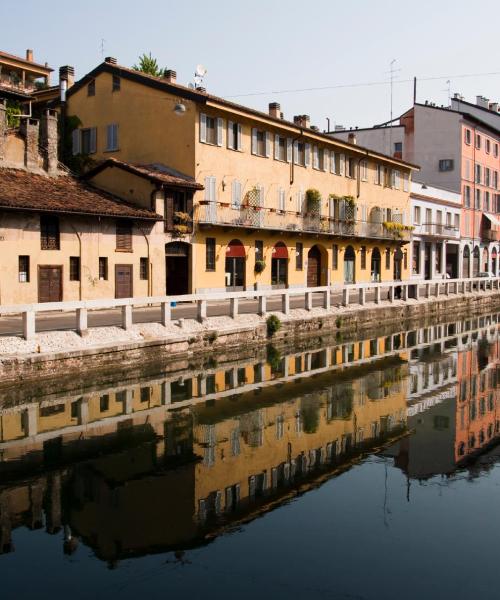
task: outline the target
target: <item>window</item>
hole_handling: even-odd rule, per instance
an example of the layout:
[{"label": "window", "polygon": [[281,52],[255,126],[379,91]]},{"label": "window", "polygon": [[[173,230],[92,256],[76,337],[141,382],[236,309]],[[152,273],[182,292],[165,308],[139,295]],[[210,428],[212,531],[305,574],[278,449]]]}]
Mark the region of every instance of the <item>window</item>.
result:
[{"label": "window", "polygon": [[475,139],[475,145],[476,149],[481,149],[481,136],[478,134],[476,134]]},{"label": "window", "polygon": [[106,151],[114,151],[118,150],[118,124],[111,124],[107,126],[107,140]]},{"label": "window", "polygon": [[80,257],[76,257],[72,256],[71,258],[70,256],[70,272],[69,277],[70,281],[80,281]]},{"label": "window", "polygon": [[380,185],[382,185],[383,181],[383,170],[381,165],[377,163],[375,173],[375,184]]},{"label": "window", "polygon": [[92,80],[87,86],[87,95],[90,96],[95,96],[95,80]]},{"label": "window", "polygon": [[421,213],[421,209],[419,206],[415,206],[417,207],[414,207],[414,224],[416,225],[420,225]]},{"label": "window", "polygon": [[362,160],[360,163],[360,176],[362,181],[367,181],[368,179],[368,164],[367,160]]},{"label": "window", "polygon": [[147,387],[141,387],[140,390],[140,402],[142,403],[149,402],[151,397],[151,389],[148,385]]},{"label": "window", "polygon": [[452,171],[454,168],[454,163],[453,159],[443,159],[439,160],[439,171],[441,172]]},{"label": "window", "polygon": [[297,165],[306,167],[310,166],[310,160],[311,148],[310,144],[296,141],[294,144],[294,161]]},{"label": "window", "polygon": [[481,191],[480,189],[476,189],[475,194],[475,207],[476,209],[480,209],[481,205]]},{"label": "window", "polygon": [[215,250],[216,246],[216,239],[211,237],[206,239],[206,271],[216,271],[216,264],[215,266],[216,258]]},{"label": "window", "polygon": [[252,128],[252,154],[263,157],[270,157],[270,136],[268,132],[254,128]]},{"label": "window", "polygon": [[471,190],[470,186],[466,185],[464,187],[464,206],[467,208],[469,208],[471,204]]},{"label": "window", "polygon": [[227,147],[230,149],[240,151],[242,150],[241,125],[241,124],[232,121],[228,121],[227,128]]},{"label": "window", "polygon": [[60,242],[59,221],[58,217],[54,216],[44,215],[40,217],[41,245],[41,250],[60,250]]},{"label": "window", "polygon": [[222,133],[223,119],[212,117],[202,113],[200,113],[200,142],[215,145],[222,146]]},{"label": "window", "polygon": [[141,257],[140,260],[140,279],[143,280],[147,280],[149,279],[148,274],[148,261],[147,257]]},{"label": "window", "polygon": [[475,183],[481,184],[481,165],[476,164],[475,169]]},{"label": "window", "polygon": [[115,75],[113,75],[112,80],[112,91],[115,92],[120,91],[121,85],[121,80],[119,76]]},{"label": "window", "polygon": [[356,175],[355,170],[355,166],[356,160],[353,158],[348,158],[347,161],[347,172],[346,176],[351,178],[355,178]]},{"label": "window", "polygon": [[487,154],[489,154],[491,150],[491,146],[490,139],[486,138],[485,141],[485,150]]},{"label": "window", "polygon": [[108,258],[106,257],[99,257],[99,280],[108,280]]},{"label": "window", "polygon": [[257,240],[255,242],[255,261],[264,260],[264,246],[263,241]]},{"label": "window", "polygon": [[30,257],[26,255],[21,255],[23,256],[19,256],[19,282],[25,283],[30,281]]},{"label": "window", "polygon": [[412,273],[418,275],[420,272],[420,243],[418,242],[413,242],[412,263]]},{"label": "window", "polygon": [[97,128],[86,128],[80,130],[81,139],[80,146],[80,152],[83,154],[92,154],[96,152],[96,146]]},{"label": "window", "polygon": [[116,221],[116,250],[123,251],[132,252],[132,224],[127,221]]},{"label": "window", "polygon": [[322,148],[318,148],[317,146],[313,146],[313,168],[324,171],[326,170],[326,155],[327,151]]},{"label": "window", "polygon": [[366,246],[361,246],[361,268],[362,270],[366,269]]},{"label": "window", "polygon": [[241,208],[242,186],[240,181],[234,180],[232,183],[231,194],[232,198],[231,199],[231,204],[232,208],[239,210]]},{"label": "window", "polygon": [[484,211],[489,212],[490,210],[490,192],[485,190],[483,199],[484,201]]},{"label": "window", "polygon": [[395,170],[393,169],[391,173],[391,187],[395,189],[400,189],[400,174],[399,170]]},{"label": "window", "polygon": [[493,153],[495,158],[499,157],[498,156],[498,144],[496,143],[495,142],[494,147]]},{"label": "window", "polygon": [[109,410],[109,394],[105,394],[105,395],[100,396],[100,412],[105,412]]},{"label": "window", "polygon": [[470,145],[471,143],[471,130],[469,129],[465,129],[464,136],[464,140],[467,145]]},{"label": "window", "polygon": [[403,147],[403,143],[401,142],[395,142],[394,145],[394,154],[398,154],[401,155],[402,153]]},{"label": "window", "polygon": [[333,243],[332,248],[332,270],[337,270],[338,268],[338,245]]},{"label": "window", "polygon": [[275,150],[274,159],[282,161],[291,162],[292,158],[292,140],[276,134],[275,137]]},{"label": "window", "polygon": [[282,212],[285,212],[286,208],[286,201],[285,190],[279,187],[278,192],[278,210]]},{"label": "window", "polygon": [[459,214],[455,214],[454,217],[454,227],[458,232],[460,225],[460,218]]},{"label": "window", "polygon": [[490,174],[491,173],[489,168],[485,168],[484,171],[484,179],[485,177],[484,184],[485,186],[490,187],[490,183],[491,179]]},{"label": "window", "polygon": [[391,263],[390,258],[391,260],[391,250],[388,246],[386,249],[385,256],[385,267],[388,271],[390,269]]},{"label": "window", "polygon": [[493,171],[493,177],[492,186],[494,189],[498,189],[498,171]]},{"label": "window", "polygon": [[446,212],[446,225],[447,227],[451,227],[452,225],[452,215],[450,212]]},{"label": "window", "polygon": [[296,270],[302,271],[303,267],[303,243],[301,242],[297,242],[296,245]]}]

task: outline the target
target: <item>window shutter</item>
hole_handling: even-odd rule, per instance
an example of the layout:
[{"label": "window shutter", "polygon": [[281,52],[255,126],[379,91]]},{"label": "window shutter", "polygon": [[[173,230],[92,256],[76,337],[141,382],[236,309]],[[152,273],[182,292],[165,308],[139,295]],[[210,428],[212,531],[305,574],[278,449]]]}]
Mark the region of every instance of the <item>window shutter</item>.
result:
[{"label": "window shutter", "polygon": [[298,141],[295,140],[293,143],[293,160],[294,164],[298,164]]},{"label": "window shutter", "polygon": [[311,166],[311,144],[307,143],[305,145],[305,166],[307,167]]},{"label": "window shutter", "polygon": [[237,181],[237,196],[238,208],[241,208],[242,198],[242,185],[240,181]]},{"label": "window shutter", "polygon": [[236,149],[241,151],[243,147],[242,144],[242,128],[241,124],[237,124],[237,132]]},{"label": "window shutter", "polygon": [[293,148],[292,144],[292,140],[291,138],[287,138],[286,143],[287,152],[287,156],[286,158],[288,163],[292,162],[292,148]]},{"label": "window shutter", "polygon": [[173,196],[172,192],[166,192],[165,197],[165,227],[166,231],[172,231],[174,223],[173,222]]},{"label": "window shutter", "polygon": [[339,173],[342,177],[343,176],[345,175],[345,156],[344,154],[340,154],[339,169]]},{"label": "window shutter", "polygon": [[251,153],[253,154],[257,154],[257,130],[256,128],[252,128],[252,132],[251,147]]},{"label": "window shutter", "polygon": [[233,130],[233,125],[234,125],[232,121],[228,121],[227,124],[227,147],[231,149],[237,149],[237,140],[234,139]]},{"label": "window shutter", "polygon": [[270,133],[266,131],[265,134],[265,155],[266,157],[270,157]]},{"label": "window shutter", "polygon": [[237,180],[233,180],[232,187],[232,207],[238,210],[241,206],[241,183]]},{"label": "window shutter", "polygon": [[216,194],[216,179],[215,177],[211,177],[210,180],[210,198],[212,202],[216,202],[217,201]]},{"label": "window shutter", "polygon": [[332,150],[330,153],[330,172],[334,174],[336,173],[335,164],[335,154]]},{"label": "window shutter", "polygon": [[200,142],[206,143],[206,115],[202,113],[200,113]]},{"label": "window shutter", "polygon": [[223,119],[221,118],[217,118],[217,144],[218,146],[222,146],[222,142],[223,132],[222,134],[223,126]]},{"label": "window shutter", "polygon": [[81,136],[81,132],[79,129],[75,129],[72,133],[72,155],[76,155],[80,154],[81,150],[81,144],[80,146]]},{"label": "window shutter", "polygon": [[[318,148],[317,146],[313,146],[313,168],[318,169],[319,167],[319,161]],[[307,163],[307,158],[306,160],[306,165]]]},{"label": "window shutter", "polygon": [[211,177],[205,177],[205,200],[209,201],[211,200],[210,196],[211,192]]},{"label": "window shutter", "polygon": [[97,135],[97,129],[98,128],[94,127],[90,129],[90,153],[96,153],[97,139],[96,141]]},{"label": "window shutter", "polygon": [[274,139],[274,157],[277,161],[279,158],[279,135],[275,134]]},{"label": "window shutter", "polygon": [[328,150],[324,149],[323,152],[323,168],[322,170],[326,172],[328,171],[328,164],[329,154]]},{"label": "window shutter", "polygon": [[106,149],[108,150],[112,150],[113,148],[113,125],[108,125],[106,129],[106,138],[107,136],[106,143]]}]

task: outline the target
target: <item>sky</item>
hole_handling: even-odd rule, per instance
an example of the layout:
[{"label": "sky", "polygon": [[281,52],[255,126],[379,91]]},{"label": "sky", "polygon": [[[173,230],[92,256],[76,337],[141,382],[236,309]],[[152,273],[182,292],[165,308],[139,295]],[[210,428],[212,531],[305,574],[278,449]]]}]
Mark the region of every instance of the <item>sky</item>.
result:
[{"label": "sky", "polygon": [[309,114],[314,125],[326,130],[328,116],[332,128],[336,125],[365,127],[388,121],[391,113],[390,66],[394,59],[393,116],[397,116],[410,107],[413,99],[413,77],[417,76],[417,102],[429,100],[439,105],[447,105],[449,92],[462,94],[466,100],[475,102],[476,94],[500,101],[500,69],[496,1],[486,0],[473,4],[460,0],[422,0],[410,2],[405,0],[308,0],[209,0],[154,1],[150,0],[88,0],[77,2],[23,0],[22,14],[12,18],[12,3],[0,2],[0,22],[14,25],[2,28],[0,50],[23,56],[27,48],[34,48],[34,59],[54,67],[53,84],[59,66],[68,64],[75,67],[77,80],[108,56],[115,56],[121,65],[132,66],[142,52],[151,53],[163,67],[176,69],[179,84],[192,82],[196,64],[203,64],[207,70],[204,82],[208,92],[266,112],[269,102],[279,102],[287,120],[298,114]]}]

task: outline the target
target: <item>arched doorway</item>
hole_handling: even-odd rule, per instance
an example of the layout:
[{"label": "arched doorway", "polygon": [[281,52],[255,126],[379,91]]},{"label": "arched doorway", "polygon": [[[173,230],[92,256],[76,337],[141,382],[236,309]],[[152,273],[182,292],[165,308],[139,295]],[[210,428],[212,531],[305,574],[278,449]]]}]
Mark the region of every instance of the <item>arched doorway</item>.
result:
[{"label": "arched doorway", "polygon": [[379,250],[377,247],[372,250],[371,259],[371,282],[381,282],[381,255]]},{"label": "arched doorway", "polygon": [[404,256],[402,250],[398,247],[394,254],[394,260],[393,275],[394,281],[402,281],[402,264]]},{"label": "arched doorway", "polygon": [[288,270],[288,251],[286,246],[283,242],[279,242],[274,245],[272,252],[271,267],[271,283],[274,288],[285,288],[287,284]]},{"label": "arched doorway", "polygon": [[493,247],[491,255],[491,271],[494,276],[498,276],[497,259],[497,249]]},{"label": "arched doorway", "polygon": [[468,246],[465,246],[463,252],[463,256],[462,277],[465,278],[469,278],[470,276],[470,250]]},{"label": "arched doorway", "polygon": [[480,270],[480,251],[478,246],[476,246],[473,251],[473,277],[477,277]]},{"label": "arched doorway", "polygon": [[482,255],[484,255],[483,256],[481,264],[481,271],[488,272],[489,270],[489,256],[488,249],[484,247]]},{"label": "arched doorway", "polygon": [[355,252],[352,246],[349,245],[345,250],[344,255],[344,283],[355,283]]},{"label": "arched doorway", "polygon": [[190,270],[189,266],[191,251],[190,245],[184,242],[177,241],[165,244],[166,276],[166,295],[181,295],[189,293],[189,274]]},{"label": "arched doorway", "polygon": [[225,280],[226,288],[233,291],[240,291],[244,289],[245,285],[245,262],[246,256],[245,249],[240,240],[234,239],[228,245],[226,249],[225,272]]},{"label": "arched doorway", "polygon": [[321,252],[320,248],[315,244],[308,252],[307,279],[307,287],[316,287],[321,285],[321,281],[322,259]]}]

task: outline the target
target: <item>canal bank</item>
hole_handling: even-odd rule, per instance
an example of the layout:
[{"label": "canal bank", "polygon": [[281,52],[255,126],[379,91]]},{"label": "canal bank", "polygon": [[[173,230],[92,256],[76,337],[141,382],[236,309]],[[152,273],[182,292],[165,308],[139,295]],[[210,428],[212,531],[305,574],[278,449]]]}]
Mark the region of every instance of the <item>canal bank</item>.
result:
[{"label": "canal bank", "polygon": [[202,364],[213,359],[221,363],[257,354],[271,342],[280,351],[307,340],[335,336],[338,341],[361,335],[366,337],[379,332],[381,327],[410,329],[432,321],[464,319],[500,309],[500,295],[497,290],[479,294],[466,294],[428,299],[399,301],[380,305],[373,303],[360,306],[302,309],[291,310],[288,314],[274,312],[280,323],[279,329],[270,336],[265,318],[257,315],[239,315],[234,319],[227,317],[208,317],[201,323],[193,319],[181,319],[164,326],[157,323],[135,324],[127,332],[117,327],[92,328],[84,338],[72,331],[39,333],[33,340],[28,341],[17,338],[1,338],[0,375],[2,388],[23,382],[48,380],[55,378],[87,377],[91,374],[122,373],[125,378],[132,376],[135,371],[177,371],[186,360],[190,364]]}]

